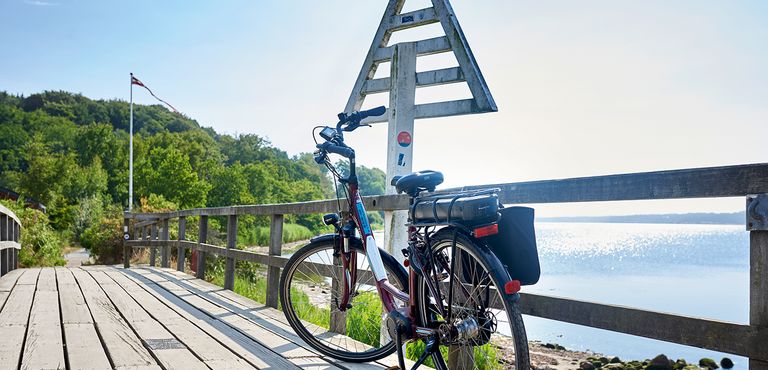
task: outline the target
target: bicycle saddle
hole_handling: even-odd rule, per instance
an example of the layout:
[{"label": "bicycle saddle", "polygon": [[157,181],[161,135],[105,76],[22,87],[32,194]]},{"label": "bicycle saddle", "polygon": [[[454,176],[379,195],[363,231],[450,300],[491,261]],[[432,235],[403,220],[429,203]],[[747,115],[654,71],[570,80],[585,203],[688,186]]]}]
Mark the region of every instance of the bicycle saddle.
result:
[{"label": "bicycle saddle", "polygon": [[436,186],[442,183],[444,179],[443,174],[437,171],[426,170],[424,171],[415,172],[402,176],[395,176],[392,178],[391,185],[395,186],[398,193],[406,193],[413,197],[417,196],[419,192],[426,190],[431,192],[435,190]]}]

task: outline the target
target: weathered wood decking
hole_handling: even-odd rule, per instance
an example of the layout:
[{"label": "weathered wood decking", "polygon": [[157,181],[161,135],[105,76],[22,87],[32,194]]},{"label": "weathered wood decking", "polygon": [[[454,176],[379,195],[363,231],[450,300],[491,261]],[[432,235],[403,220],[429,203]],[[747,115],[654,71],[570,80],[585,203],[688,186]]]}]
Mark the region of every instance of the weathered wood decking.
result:
[{"label": "weathered wood decking", "polygon": [[323,356],[308,347],[294,333],[280,312],[201,280],[174,270],[154,268],[139,268],[127,269],[105,266],[76,268],[17,269],[0,278],[0,369],[254,369],[381,369],[397,363],[393,356],[376,363],[364,364],[343,363]]}]

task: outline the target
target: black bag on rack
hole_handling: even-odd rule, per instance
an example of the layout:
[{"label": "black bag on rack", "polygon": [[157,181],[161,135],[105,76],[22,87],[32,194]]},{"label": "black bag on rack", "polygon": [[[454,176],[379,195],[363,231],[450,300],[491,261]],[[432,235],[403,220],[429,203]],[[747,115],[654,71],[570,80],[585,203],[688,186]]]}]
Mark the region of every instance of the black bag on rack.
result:
[{"label": "black bag on rack", "polygon": [[500,210],[501,216],[499,223],[499,233],[484,238],[491,249],[506,267],[512,279],[520,281],[522,285],[533,285],[540,279],[540,267],[534,229],[534,209],[526,207],[508,207]]}]

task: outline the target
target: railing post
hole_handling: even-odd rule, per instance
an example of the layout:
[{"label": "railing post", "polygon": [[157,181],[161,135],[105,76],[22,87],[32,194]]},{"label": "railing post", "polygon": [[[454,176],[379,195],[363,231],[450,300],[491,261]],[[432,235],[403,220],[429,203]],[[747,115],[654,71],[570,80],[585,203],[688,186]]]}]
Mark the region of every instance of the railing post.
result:
[{"label": "railing post", "polygon": [[[227,245],[228,253],[230,249],[236,249],[237,237],[237,215],[229,215],[227,225]],[[234,258],[227,253],[226,259],[224,288],[230,290],[234,290],[235,261]]]},{"label": "railing post", "polygon": [[186,217],[184,216],[179,217],[178,233],[178,237],[179,243],[177,247],[177,270],[183,272],[185,265],[185,249],[181,242],[185,240],[186,228]]},{"label": "railing post", "polygon": [[[281,256],[282,240],[284,216],[281,214],[273,214],[271,217],[270,233],[269,256]],[[278,306],[280,271],[279,267],[272,266],[272,260],[270,257],[270,264],[267,270],[267,280],[266,305],[273,308],[277,308]]]},{"label": "railing post", "polygon": [[[768,194],[754,195],[747,196],[747,228],[750,232],[750,325],[756,329],[768,330]],[[768,370],[768,362],[755,359],[749,359],[749,370]],[[766,343],[753,343],[753,347],[757,348]]]},{"label": "railing post", "polygon": [[[123,264],[126,269],[130,268],[131,247],[125,244],[129,241],[124,238],[123,243]],[[129,235],[129,227],[130,219],[126,216],[124,216],[124,233]]]},{"label": "railing post", "polygon": [[160,238],[163,242],[161,249],[161,267],[168,268],[169,266],[170,249],[169,242],[169,222],[170,220],[166,218],[161,221],[162,232],[161,233],[161,238]]},{"label": "railing post", "polygon": [[[197,253],[197,259],[196,278],[201,279],[205,279],[206,253],[200,248],[198,248]],[[201,215],[199,219],[199,228],[198,245],[207,243],[208,216],[206,215]]]},{"label": "railing post", "polygon": [[[155,242],[157,239],[157,224],[155,221],[150,227],[150,244]],[[157,247],[151,245],[150,248],[150,258],[149,256],[150,262],[150,266],[155,267],[156,265],[156,253]]]}]

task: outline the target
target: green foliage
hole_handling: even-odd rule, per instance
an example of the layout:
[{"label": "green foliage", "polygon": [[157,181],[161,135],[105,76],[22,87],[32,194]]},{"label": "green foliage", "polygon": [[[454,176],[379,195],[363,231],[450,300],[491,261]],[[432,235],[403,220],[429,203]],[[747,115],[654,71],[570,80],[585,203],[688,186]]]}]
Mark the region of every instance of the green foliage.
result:
[{"label": "green foliage", "polygon": [[[248,246],[264,246],[269,245],[270,234],[270,230],[268,226],[257,226],[243,231],[239,231],[241,244]],[[283,243],[287,243],[310,239],[317,234],[303,225],[286,223],[283,227],[282,239]]]},{"label": "green foliage", "polygon": [[37,210],[24,207],[22,202],[18,203],[0,201],[4,205],[15,213],[22,225],[21,238],[20,242],[22,247],[19,253],[19,263],[21,267],[46,266],[56,266],[65,264],[62,254],[63,248],[63,240],[53,229],[50,224],[47,215]]},{"label": "green foliage", "polygon": [[89,249],[92,256],[96,259],[97,263],[106,264],[111,264],[116,263],[122,260],[122,234],[123,219],[122,210],[117,206],[113,205],[106,209],[102,217],[83,231],[79,239],[82,246]]},{"label": "green foliage", "polygon": [[[386,186],[386,173],[377,168],[370,168],[360,165],[356,165],[356,173],[360,184],[359,189],[360,194],[364,196],[375,195],[381,195],[385,194]],[[341,175],[345,177],[349,176],[349,161],[341,160],[334,165],[339,169]]]},{"label": "green foliage", "polygon": [[[115,239],[121,235],[121,210],[126,209],[128,194],[129,124],[129,103],[116,100],[93,100],[81,95],[60,91],[47,91],[25,97],[0,92],[0,185],[44,204],[47,208],[47,220],[57,236],[69,238],[71,243],[87,246],[105,262],[120,254]],[[275,147],[265,138],[255,134],[233,136],[219,134],[210,128],[201,128],[196,121],[157,105],[135,105],[133,130],[134,166],[134,201],[145,200],[138,209],[147,210],[294,202],[330,198],[334,193],[325,169],[313,162],[311,153],[303,153],[293,157]],[[317,215],[286,215],[285,240],[305,239],[314,234],[328,230]],[[243,216],[238,227],[241,239],[253,244],[264,244],[268,220],[263,217]],[[383,172],[361,167],[360,177],[364,185],[363,194],[383,193]],[[209,238],[212,243],[220,241],[219,232],[226,223],[212,217],[209,221]],[[196,228],[196,220],[188,219],[188,235]]]}]

